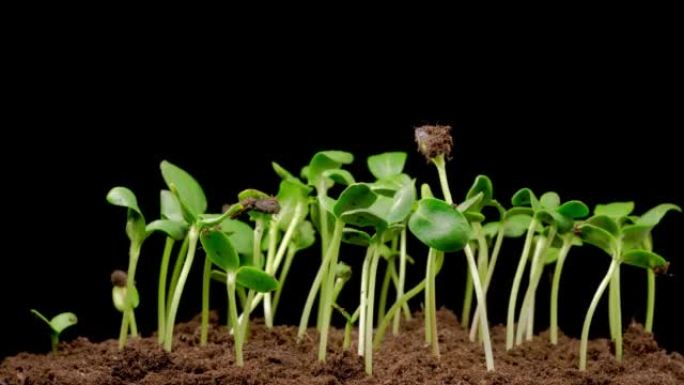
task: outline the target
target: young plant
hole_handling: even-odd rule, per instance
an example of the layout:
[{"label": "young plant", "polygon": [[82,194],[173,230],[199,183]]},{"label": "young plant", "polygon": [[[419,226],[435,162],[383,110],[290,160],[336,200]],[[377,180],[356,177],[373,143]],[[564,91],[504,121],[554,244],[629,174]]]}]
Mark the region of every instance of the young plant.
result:
[{"label": "young plant", "polygon": [[579,369],[583,371],[586,367],[587,345],[592,318],[599,301],[609,284],[615,288],[611,290],[609,300],[609,316],[612,336],[615,344],[615,354],[618,361],[622,360],[622,340],[619,275],[620,265],[624,263],[659,272],[665,271],[668,263],[664,258],[650,251],[637,248],[637,244],[630,242],[637,229],[634,225],[626,224],[628,216],[634,207],[631,203],[614,203],[606,205],[599,205],[595,210],[595,215],[576,229],[583,241],[598,247],[611,256],[611,263],[607,272],[596,291],[589,307],[583,324],[580,347]]},{"label": "young plant", "polygon": [[127,274],[126,303],[123,314],[119,338],[119,348],[122,349],[126,344],[129,328],[132,336],[137,338],[138,334],[137,325],[133,322],[129,322],[134,319],[132,301],[132,296],[135,291],[135,275],[138,261],[141,249],[144,242],[153,232],[158,231],[166,233],[168,237],[176,239],[183,239],[185,231],[185,224],[167,219],[162,219],[146,224],[144,217],[138,205],[136,196],[131,190],[125,187],[114,187],[107,195],[106,199],[110,204],[126,208],[127,212],[126,233],[130,241],[129,254],[129,261]]},{"label": "young plant", "polygon": [[30,309],[31,313],[46,324],[50,329],[51,350],[53,353],[57,353],[59,342],[59,335],[67,328],[76,325],[78,321],[75,314],[68,312],[59,314],[49,320],[35,309]]},{"label": "young plant", "polygon": [[[137,330],[137,324],[134,311],[139,305],[139,294],[136,287],[132,285],[132,291],[129,299],[128,292],[128,280],[126,272],[119,270],[115,270],[110,277],[112,285],[112,298],[113,304],[116,310],[122,313],[122,317],[129,317],[127,324],[133,330]],[[131,311],[127,311],[130,307]],[[122,334],[125,330],[121,330]],[[125,326],[123,323],[122,328]]]},{"label": "young plant", "polygon": [[[447,126],[422,126],[415,129],[415,138],[419,150],[429,162],[433,163],[437,169],[439,177],[441,189],[445,200],[449,205],[453,205],[453,201],[448,181],[446,170],[446,158],[450,157],[451,150],[453,145],[453,140],[450,134],[451,127]],[[464,249],[468,265],[472,279],[478,302],[482,305],[480,318],[486,361],[486,366],[488,371],[494,370],[493,357],[489,333],[486,302],[478,270],[472,250],[468,244],[468,238],[465,239]],[[426,291],[429,289],[426,283]],[[439,216],[434,220],[439,220]],[[432,340],[436,340],[436,335]]]},{"label": "young plant", "polygon": [[[275,278],[254,266],[240,266],[240,259],[238,254],[226,234],[219,230],[204,228],[201,233],[200,240],[210,260],[225,272],[229,304],[230,323],[234,330],[235,364],[239,366],[244,366],[243,353],[243,348],[248,328],[249,319],[247,316],[238,323],[236,294],[236,290],[239,286],[262,293],[270,292],[276,289],[278,284]],[[248,301],[245,306],[251,306]]]}]

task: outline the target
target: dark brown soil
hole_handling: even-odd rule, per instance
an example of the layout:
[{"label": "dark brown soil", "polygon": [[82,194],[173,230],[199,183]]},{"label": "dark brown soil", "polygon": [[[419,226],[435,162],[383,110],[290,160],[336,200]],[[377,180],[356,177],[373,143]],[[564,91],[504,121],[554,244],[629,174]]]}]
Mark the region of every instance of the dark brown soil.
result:
[{"label": "dark brown soil", "polygon": [[5,359],[0,365],[0,385],[17,384],[228,384],[318,384],[322,385],[345,384],[522,384],[650,385],[684,384],[684,357],[678,353],[668,354],[659,348],[652,338],[638,326],[633,325],[625,332],[625,355],[623,365],[614,361],[608,340],[598,340],[590,342],[588,371],[584,373],[577,371],[578,341],[561,336],[558,347],[550,346],[547,333],[543,333],[532,342],[509,353],[504,350],[504,328],[496,327],[493,331],[496,371],[487,374],[484,369],[482,349],[476,344],[468,342],[466,333],[459,327],[453,314],[443,310],[438,313],[439,338],[442,355],[437,361],[424,345],[422,321],[419,317],[407,324],[398,338],[388,336],[381,351],[375,355],[375,375],[369,378],[364,374],[362,361],[353,352],[341,352],[341,331],[333,330],[327,364],[319,364],[316,359],[317,347],[313,330],[306,341],[298,346],[295,342],[296,328],[281,325],[269,331],[260,323],[254,322],[251,338],[246,345],[244,369],[233,366],[232,341],[224,328],[218,327],[212,330],[208,347],[198,347],[198,321],[177,326],[175,349],[173,353],[164,353],[158,346],[155,338],[146,338],[134,342],[121,353],[113,340],[93,344],[83,337],[61,345],[59,354],[37,355],[24,353]]}]

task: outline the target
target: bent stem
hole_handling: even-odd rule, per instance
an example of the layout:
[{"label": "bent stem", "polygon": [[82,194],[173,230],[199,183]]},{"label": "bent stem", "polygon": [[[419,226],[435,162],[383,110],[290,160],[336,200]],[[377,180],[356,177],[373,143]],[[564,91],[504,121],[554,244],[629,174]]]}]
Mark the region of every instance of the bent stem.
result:
[{"label": "bent stem", "polygon": [[605,291],[619,263],[616,259],[613,259],[610,265],[607,273],[601,282],[592,300],[584,321],[581,336],[580,349],[579,371],[586,371],[587,351],[588,339],[591,322],[595,311],[601,297]]},{"label": "bent stem", "polygon": [[227,274],[227,279],[226,283],[230,310],[229,315],[230,323],[235,331],[234,336],[234,341],[236,364],[238,366],[244,366],[242,350],[243,334],[239,325],[237,314],[237,306],[235,293],[236,289],[236,280],[235,273],[231,272]]},{"label": "bent stem", "polygon": [[556,264],[553,277],[551,292],[550,315],[550,341],[553,345],[557,345],[558,341],[558,299],[560,280],[564,263],[572,245],[571,240],[567,238],[563,238],[563,242]]},{"label": "bent stem", "polygon": [[478,274],[477,267],[473,253],[470,248],[466,247],[465,250],[466,257],[471,274],[473,278],[473,285],[478,303],[482,304],[480,320],[480,325],[483,341],[483,346],[485,354],[486,368],[487,371],[494,371],[494,366],[493,355],[489,330],[488,326],[488,322],[486,302],[481,282]]},{"label": "bent stem", "polygon": [[529,327],[530,309],[532,309],[534,297],[536,289],[536,284],[541,274],[540,260],[545,248],[545,239],[540,237],[536,242],[530,269],[530,274],[528,286],[524,296],[523,302],[521,306],[517,327],[515,342],[516,345],[520,345],[525,334],[531,334]]},{"label": "bent stem", "polygon": [[133,295],[136,270],[140,252],[141,245],[137,243],[131,243],[129,250],[129,264],[127,273],[126,294],[126,307],[122,316],[122,321],[119,338],[119,349],[123,349],[126,344],[129,330],[130,327],[131,337],[138,337],[137,325],[129,323],[129,319],[134,311],[133,306]]},{"label": "bent stem", "polygon": [[273,316],[275,316],[284,284],[292,264],[295,255],[297,251],[295,247],[291,246],[288,249],[287,254],[284,261],[283,267],[281,270],[278,280],[278,286],[274,295],[273,304]]},{"label": "bent stem", "polygon": [[534,231],[537,225],[537,221],[534,217],[530,222],[527,232],[524,245],[515,274],[509,299],[507,316],[506,335],[506,349],[509,350],[513,348],[515,336],[515,309],[517,302],[517,297],[529,253],[531,248],[532,239],[534,235]]},{"label": "bent stem", "polygon": [[170,352],[172,348],[173,336],[173,328],[175,324],[175,320],[183,290],[187,280],[188,275],[192,265],[197,247],[197,243],[199,234],[199,229],[197,225],[191,225],[188,235],[189,239],[187,253],[176,287],[173,293],[173,297],[171,303],[167,320],[166,330],[166,336],[164,342],[164,349],[168,352]]},{"label": "bent stem", "polygon": [[184,239],[178,252],[174,266],[170,283],[168,287],[168,294],[166,297],[166,319],[168,319],[168,312],[171,306],[171,301],[174,295],[175,290],[177,286],[178,280],[184,264],[187,253],[189,241],[189,237],[187,235]]},{"label": "bent stem", "polygon": [[[485,279],[483,283],[483,291],[486,298],[488,290],[493,274],[498,258],[499,253],[501,248],[504,237],[504,230],[503,225],[501,225],[498,232],[494,247]],[[473,321],[471,325],[470,333],[469,337],[470,341],[475,341],[478,329],[479,324],[478,320],[480,316],[481,304],[477,303]]]},{"label": "bent stem", "polygon": [[319,343],[318,358],[320,362],[325,362],[327,350],[328,335],[334,300],[335,292],[335,277],[338,255],[344,227],[344,222],[337,219],[335,225],[333,236],[329,244],[328,250],[324,259],[328,261],[327,276],[323,284],[321,293],[324,297],[323,301],[324,307],[322,314],[322,318]]},{"label": "bent stem", "polygon": [[162,258],[159,275],[158,292],[158,342],[161,346],[164,343],[166,315],[166,286],[170,256],[175,242],[173,238],[167,236]]}]

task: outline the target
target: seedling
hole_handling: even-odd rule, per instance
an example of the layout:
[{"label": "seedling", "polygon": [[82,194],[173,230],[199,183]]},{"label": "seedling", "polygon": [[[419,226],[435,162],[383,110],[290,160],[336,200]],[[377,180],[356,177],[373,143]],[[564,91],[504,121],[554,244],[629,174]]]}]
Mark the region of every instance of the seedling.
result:
[{"label": "seedling", "polygon": [[[618,361],[622,361],[622,334],[620,300],[620,264],[625,263],[646,269],[657,271],[665,271],[668,263],[664,258],[650,251],[639,248],[642,243],[643,239],[639,239],[643,229],[628,223],[628,216],[633,208],[633,204],[620,202],[606,205],[600,205],[596,207],[594,216],[578,227],[578,231],[583,241],[598,247],[611,256],[611,263],[607,273],[601,282],[591,302],[584,321],[580,345],[580,351],[579,370],[586,370],[587,345],[589,331],[594,313],[600,299],[608,285],[612,286],[609,298],[609,316],[611,332],[615,345],[615,354]],[[640,240],[634,243],[635,238]]]},{"label": "seedling", "polygon": [[68,312],[59,314],[49,320],[35,309],[30,309],[31,313],[46,324],[50,329],[51,349],[53,353],[57,353],[59,342],[59,335],[66,329],[77,324],[78,320],[75,314]]},{"label": "seedling", "polygon": [[[245,340],[249,318],[245,317],[238,323],[236,295],[236,289],[238,285],[248,289],[263,293],[275,290],[279,284],[275,278],[254,266],[240,266],[240,259],[227,235],[219,230],[203,229],[200,238],[208,258],[226,273],[226,285],[228,294],[230,322],[234,330],[235,362],[237,366],[243,366],[243,345]],[[251,305],[248,301],[246,307]]]},{"label": "seedling", "polygon": [[[451,126],[422,126],[415,129],[415,139],[418,145],[418,149],[428,161],[434,164],[438,172],[442,193],[447,204],[453,206],[453,201],[446,171],[446,160],[450,155],[453,144],[453,140],[450,134]],[[455,220],[457,210],[452,207],[452,211],[447,211],[444,206],[436,201],[428,201],[425,208],[436,217],[427,219],[437,222],[445,215],[452,218],[454,231],[458,230],[462,232],[461,236],[465,236],[462,247],[464,250],[478,301],[482,305],[480,318],[486,361],[486,366],[488,371],[494,370],[493,357],[489,333],[486,302],[478,270],[472,250],[467,243],[469,238],[469,229],[463,227],[463,221]],[[425,329],[432,329],[431,333],[433,352],[438,351],[437,338],[434,334],[436,326]],[[434,252],[432,252],[432,258],[428,257],[431,266],[429,274],[434,274]],[[431,236],[448,236],[448,234],[439,234],[439,226],[436,226],[436,233]],[[434,244],[444,251],[452,251],[442,245]],[[431,290],[430,283],[426,279],[426,291]],[[437,320],[429,320],[430,324],[435,324]],[[450,245],[455,249],[457,243]],[[433,249],[433,245],[427,244]],[[464,225],[468,225],[467,220]]]},{"label": "seedling", "polygon": [[135,275],[138,261],[141,249],[144,242],[153,232],[160,231],[175,239],[183,239],[185,231],[185,224],[177,221],[166,219],[157,220],[147,224],[141,211],[138,206],[137,199],[134,193],[129,189],[125,187],[115,187],[109,191],[106,198],[108,202],[113,205],[123,207],[127,209],[127,214],[126,233],[130,241],[126,291],[127,295],[126,305],[123,312],[122,322],[120,330],[119,341],[119,348],[122,349],[126,344],[129,328],[132,336],[137,338],[138,334],[137,326],[134,322],[130,323],[134,318],[132,302],[132,296],[135,291]]}]

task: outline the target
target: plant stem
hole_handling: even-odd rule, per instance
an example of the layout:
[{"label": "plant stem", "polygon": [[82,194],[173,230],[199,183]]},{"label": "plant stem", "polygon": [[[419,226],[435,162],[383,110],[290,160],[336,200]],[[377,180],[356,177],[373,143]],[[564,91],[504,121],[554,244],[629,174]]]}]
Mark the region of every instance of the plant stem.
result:
[{"label": "plant stem", "polygon": [[204,260],[202,290],[201,324],[200,327],[200,346],[206,346],[208,338],[209,309],[210,301],[210,286],[212,263],[208,256]]},{"label": "plant stem", "polygon": [[470,316],[472,304],[473,286],[473,282],[470,270],[466,270],[465,291],[461,317],[461,326],[465,328],[469,326],[470,320]]},{"label": "plant stem", "polygon": [[[404,294],[405,281],[406,271],[406,261],[407,257],[406,248],[407,238],[406,227],[404,227],[401,232],[400,239],[400,248],[399,271],[399,282],[397,286],[396,295],[396,302],[398,302]],[[394,318],[393,325],[393,334],[398,336],[401,316],[401,313],[397,313]]]},{"label": "plant stem", "polygon": [[275,292],[273,302],[273,315],[275,316],[284,284],[288,274],[295,255],[296,255],[297,249],[291,245],[288,249],[286,257],[278,279],[278,286]]},{"label": "plant stem", "polygon": [[393,258],[388,260],[387,261],[385,271],[382,283],[378,307],[378,321],[379,323],[386,313],[386,308],[387,298],[391,281],[391,273],[395,259]]},{"label": "plant stem", "polygon": [[307,297],[300,321],[297,336],[297,341],[300,342],[306,331],[312,307],[321,286],[321,284],[327,272],[329,265],[329,258],[333,255],[327,252],[323,260],[320,265]]},{"label": "plant stem", "polygon": [[563,243],[559,252],[558,261],[557,259],[553,277],[551,292],[550,315],[550,341],[553,345],[557,345],[558,341],[558,299],[560,280],[564,263],[571,247],[572,247],[571,236],[569,237],[563,237]]},{"label": "plant stem", "polygon": [[615,287],[614,292],[614,299],[612,303],[611,314],[612,312],[615,324],[615,353],[617,362],[622,362],[623,353],[622,330],[621,305],[620,286],[620,267],[618,264],[613,274],[610,285]]},{"label": "plant stem", "polygon": [[494,371],[494,366],[493,355],[489,330],[488,325],[487,309],[485,296],[479,276],[477,273],[477,267],[474,256],[470,248],[465,248],[466,259],[473,278],[473,285],[478,303],[482,303],[480,319],[480,326],[483,342],[483,346],[485,354],[486,370],[489,371]]},{"label": "plant stem", "polygon": [[236,366],[243,366],[242,343],[242,338],[243,336],[240,330],[237,315],[237,306],[235,294],[236,288],[236,280],[235,273],[229,272],[227,275],[227,280],[226,284],[227,288],[229,304],[229,319],[234,331],[234,342],[236,362]]},{"label": "plant stem", "polygon": [[[264,270],[269,274],[273,275],[274,261],[277,245],[277,237],[279,233],[277,222],[274,218],[272,218],[269,227],[269,243],[267,255]],[[265,325],[270,330],[273,326],[273,319],[271,298],[271,293],[265,293],[263,303],[264,317]]]},{"label": "plant stem", "polygon": [[444,196],[445,201],[449,203],[449,204],[453,204],[453,201],[448,182],[445,166],[445,161],[444,156],[445,155],[441,154],[436,157],[432,159],[433,163],[436,165],[438,172],[441,189]]},{"label": "plant stem", "polygon": [[650,333],[654,332],[653,331],[654,309],[655,303],[655,293],[656,289],[655,278],[655,272],[651,269],[647,269],[647,305],[645,326],[645,330]]},{"label": "plant stem", "polygon": [[138,330],[137,325],[135,314],[132,310],[130,313],[129,311],[129,320],[130,318],[129,324],[131,332],[132,335],[136,335],[138,334]]},{"label": "plant stem", "polygon": [[518,320],[515,344],[519,345],[522,343],[525,333],[530,334],[528,321],[530,317],[529,311],[535,294],[535,284],[537,281],[537,277],[541,275],[540,261],[545,249],[545,240],[543,237],[539,237],[536,241],[530,269],[530,274],[528,286],[524,296],[523,302],[520,309],[519,319]]},{"label": "plant stem", "polygon": [[426,340],[431,346],[433,355],[438,358],[440,357],[437,329],[436,310],[435,279],[435,258],[436,250],[431,248],[428,254],[426,270],[426,311],[425,309],[426,315],[429,314],[429,317],[426,316],[426,333],[429,329],[429,336],[426,335]]},{"label": "plant stem", "polygon": [[[372,375],[372,367],[373,352],[372,348],[373,332],[374,305],[376,280],[377,270],[380,257],[379,247],[374,248],[368,276],[368,297],[366,305],[367,309],[364,329],[365,336],[364,347],[365,353],[364,357],[365,363],[365,371],[367,375]],[[379,237],[380,240],[383,237]]]},{"label": "plant stem", "polygon": [[370,266],[370,262],[374,253],[374,246],[372,243],[367,249],[362,268],[360,295],[360,302],[359,309],[360,307],[359,325],[358,342],[357,353],[359,356],[363,356],[365,352],[365,334],[363,331],[365,327],[367,306],[366,306],[368,287],[368,271]]},{"label": "plant stem", "polygon": [[343,342],[343,349],[344,351],[348,351],[350,349],[351,345],[351,334],[353,327],[353,323],[349,322],[348,321],[345,325],[344,337]]},{"label": "plant stem", "polygon": [[536,219],[532,218],[529,226],[527,232],[524,245],[515,274],[512,287],[508,305],[506,333],[506,349],[508,350],[513,349],[515,333],[515,308],[517,304],[517,297],[528,256],[530,251],[532,240],[537,223]]},{"label": "plant stem", "polygon": [[161,262],[160,268],[158,288],[158,344],[163,344],[165,334],[166,298],[166,285],[170,258],[175,242],[173,238],[167,236]]},{"label": "plant stem", "polygon": [[197,243],[199,234],[199,229],[197,225],[193,224],[190,228],[188,234],[189,239],[187,253],[176,287],[173,293],[173,296],[167,320],[166,330],[166,336],[164,342],[164,349],[168,352],[170,352],[172,348],[173,338],[173,329],[175,324],[175,320],[183,290],[192,265],[197,247]]},{"label": "plant stem", "polygon": [[332,306],[333,302],[336,267],[338,258],[340,245],[344,228],[344,224],[341,220],[337,219],[335,225],[333,236],[328,246],[328,250],[324,259],[328,260],[327,277],[323,283],[322,290],[324,308],[322,314],[322,320],[320,333],[318,357],[320,362],[325,362],[327,350],[328,335],[333,307]]},{"label": "plant stem", "polygon": [[[504,229],[502,224],[499,229],[493,252],[492,251],[490,262],[485,279],[483,283],[483,289],[485,297],[487,296],[488,290],[493,274],[504,237]],[[476,321],[480,318],[481,304],[477,303],[472,324],[471,325],[470,333],[469,337],[470,341],[475,341],[478,329],[479,323]]]},{"label": "plant stem", "polygon": [[51,344],[51,349],[52,353],[56,354],[58,352],[59,338],[59,337],[56,332],[55,334],[54,332],[50,334]]},{"label": "plant stem", "polygon": [[579,370],[582,371],[586,370],[587,352],[588,339],[591,322],[595,311],[600,299],[609,283],[619,263],[616,259],[613,259],[610,265],[607,273],[601,282],[591,302],[584,321],[581,335],[580,348]]},{"label": "plant stem", "polygon": [[[119,348],[122,349],[126,344],[130,325],[129,321],[130,313],[134,312],[133,305],[133,293],[135,285],[135,275],[140,252],[141,244],[132,242],[129,249],[129,262],[127,274],[126,293],[126,297],[125,308],[122,317],[122,322],[119,339]],[[132,337],[138,337],[137,324],[135,328],[130,328]]]},{"label": "plant stem", "polygon": [[[323,202],[327,195],[327,188],[325,180],[321,180],[316,187],[320,226],[321,256],[321,262],[324,259],[328,249],[330,235],[328,225],[328,213]],[[320,327],[322,320],[322,313],[324,306],[323,301],[324,299],[322,293],[319,297],[316,322],[316,328],[320,331]]]},{"label": "plant stem", "polygon": [[[189,237],[187,235],[184,239],[178,252],[176,260],[174,266],[170,283],[168,287],[168,294],[166,297],[166,319],[168,319],[168,311],[171,305],[171,301],[173,297],[177,284],[187,253],[189,241]],[[166,335],[166,329],[165,332]]]}]

